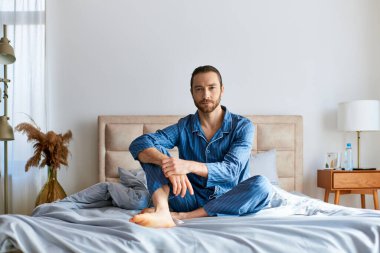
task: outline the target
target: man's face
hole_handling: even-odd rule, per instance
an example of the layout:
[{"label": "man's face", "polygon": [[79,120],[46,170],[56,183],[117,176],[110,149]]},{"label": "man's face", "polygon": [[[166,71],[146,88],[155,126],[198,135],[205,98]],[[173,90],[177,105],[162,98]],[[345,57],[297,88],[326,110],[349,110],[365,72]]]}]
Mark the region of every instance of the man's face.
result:
[{"label": "man's face", "polygon": [[205,73],[200,73],[194,76],[191,91],[193,98],[195,104],[199,111],[206,113],[210,113],[214,111],[220,104],[221,98],[224,91],[224,86],[221,87],[217,73],[211,72],[207,72]]}]

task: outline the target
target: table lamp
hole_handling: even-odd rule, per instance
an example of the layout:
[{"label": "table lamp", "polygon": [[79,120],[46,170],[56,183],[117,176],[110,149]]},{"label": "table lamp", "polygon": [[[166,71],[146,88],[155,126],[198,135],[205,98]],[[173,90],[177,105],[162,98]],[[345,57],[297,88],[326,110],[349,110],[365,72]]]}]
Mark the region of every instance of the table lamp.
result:
[{"label": "table lamp", "polygon": [[354,169],[365,169],[360,167],[360,133],[363,131],[380,131],[380,101],[376,100],[358,100],[356,101],[346,102],[338,104],[338,129],[344,131],[353,131],[357,133],[357,168]]},{"label": "table lamp", "polygon": [[0,64],[4,64],[4,78],[0,78],[0,83],[3,82],[4,84],[3,96],[4,110],[4,115],[0,117],[0,141],[4,141],[4,213],[7,214],[8,212],[8,146],[7,141],[14,140],[14,135],[13,130],[8,121],[8,84],[10,81],[7,77],[7,64],[12,64],[16,60],[12,46],[11,47],[10,42],[7,38],[7,29],[6,25],[3,25],[3,36],[0,40]]}]

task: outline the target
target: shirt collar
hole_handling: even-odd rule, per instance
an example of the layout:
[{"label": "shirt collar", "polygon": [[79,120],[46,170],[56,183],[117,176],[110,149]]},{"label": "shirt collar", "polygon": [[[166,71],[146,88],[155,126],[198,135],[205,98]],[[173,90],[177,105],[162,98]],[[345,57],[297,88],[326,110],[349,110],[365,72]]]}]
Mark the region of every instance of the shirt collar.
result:
[{"label": "shirt collar", "polygon": [[[231,131],[232,127],[232,118],[231,114],[226,107],[222,105],[221,107],[225,112],[223,122],[221,128],[221,132],[225,133],[229,133]],[[201,126],[199,118],[198,109],[194,115],[193,114],[192,121],[192,132],[201,132]]]}]

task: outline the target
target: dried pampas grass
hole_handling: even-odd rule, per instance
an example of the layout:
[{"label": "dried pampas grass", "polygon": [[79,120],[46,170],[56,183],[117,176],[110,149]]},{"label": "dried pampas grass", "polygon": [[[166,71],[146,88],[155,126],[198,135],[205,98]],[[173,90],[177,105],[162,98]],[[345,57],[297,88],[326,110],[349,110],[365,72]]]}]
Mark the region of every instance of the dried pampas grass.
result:
[{"label": "dried pampas grass", "polygon": [[30,167],[38,167],[42,168],[48,166],[54,169],[58,169],[62,165],[68,166],[67,158],[68,158],[69,151],[67,146],[72,138],[72,133],[69,129],[64,135],[56,133],[52,131],[46,132],[48,133],[43,133],[40,128],[32,124],[28,123],[22,123],[18,125],[14,128],[18,131],[27,134],[27,142],[33,142],[34,154],[27,162],[25,166],[25,171],[28,171]]}]

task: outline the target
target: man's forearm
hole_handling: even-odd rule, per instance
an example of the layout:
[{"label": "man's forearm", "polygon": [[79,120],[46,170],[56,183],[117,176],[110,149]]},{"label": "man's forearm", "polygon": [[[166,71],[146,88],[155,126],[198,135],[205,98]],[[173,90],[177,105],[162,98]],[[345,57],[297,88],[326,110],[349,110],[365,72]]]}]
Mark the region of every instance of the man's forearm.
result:
[{"label": "man's forearm", "polygon": [[189,173],[193,173],[202,177],[208,178],[208,170],[207,166],[203,163],[181,159],[173,157],[171,157],[162,160],[162,164],[161,166],[166,177],[168,177],[172,175],[185,175]]},{"label": "man's forearm", "polygon": [[203,163],[192,161],[191,161],[192,163],[191,168],[191,172],[202,177],[208,177],[208,170],[207,166]]},{"label": "man's forearm", "polygon": [[168,157],[168,156],[162,153],[155,148],[151,147],[153,148],[148,148],[142,151],[138,154],[138,160],[143,163],[150,163],[155,164],[159,166],[162,166],[162,160]]}]

